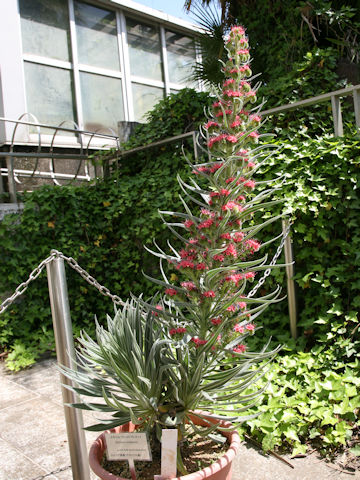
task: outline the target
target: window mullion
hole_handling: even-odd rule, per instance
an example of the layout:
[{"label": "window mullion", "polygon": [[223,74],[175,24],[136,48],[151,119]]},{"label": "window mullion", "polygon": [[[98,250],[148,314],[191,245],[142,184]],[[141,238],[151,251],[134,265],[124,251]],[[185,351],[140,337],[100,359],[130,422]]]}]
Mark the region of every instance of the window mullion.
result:
[{"label": "window mullion", "polygon": [[169,77],[168,66],[168,61],[167,56],[166,41],[165,30],[163,26],[160,26],[160,30],[161,46],[162,52],[163,72],[164,76],[165,88],[166,95],[167,97],[170,93]]},{"label": "window mullion", "polygon": [[83,115],[81,95],[79,66],[76,33],[76,29],[74,7],[74,0],[68,0],[69,13],[70,29],[70,35],[72,54],[73,77],[74,79],[75,101],[76,105],[77,121],[80,129],[84,129]]},{"label": "window mullion", "polygon": [[124,110],[124,116],[126,121],[129,121],[130,116],[128,100],[126,81],[125,65],[123,41],[122,32],[123,31],[121,19],[121,13],[118,9],[116,11],[117,38],[120,63],[120,67],[122,78],[122,91]]},{"label": "window mullion", "polygon": [[124,74],[123,78],[124,80],[124,85],[126,94],[124,98],[126,102],[128,113],[128,121],[134,121],[134,110],[133,101],[132,88],[130,76],[131,75],[130,70],[129,50],[128,47],[126,25],[126,21],[124,13],[122,11],[118,13],[120,23],[121,37],[121,43],[123,56]]}]

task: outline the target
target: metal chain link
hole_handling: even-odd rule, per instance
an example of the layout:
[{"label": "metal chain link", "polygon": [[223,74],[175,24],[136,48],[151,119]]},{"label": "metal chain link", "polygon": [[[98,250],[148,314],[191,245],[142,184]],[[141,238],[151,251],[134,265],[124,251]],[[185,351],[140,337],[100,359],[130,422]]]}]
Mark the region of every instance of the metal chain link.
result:
[{"label": "metal chain link", "polygon": [[[278,247],[272,260],[269,265],[274,266],[282,252],[286,239],[288,236],[290,232],[292,223],[290,221],[283,235],[281,241]],[[253,297],[259,288],[265,283],[266,279],[270,274],[272,269],[268,268],[269,269],[266,269],[263,276],[249,293],[247,296],[249,298]]]},{"label": "metal chain link", "polygon": [[59,473],[60,473],[71,468],[71,465],[66,465],[68,466],[61,467],[46,474],[35,477],[31,480],[42,480],[51,475],[53,475]]},{"label": "metal chain link", "polygon": [[81,277],[88,283],[96,288],[103,295],[108,297],[117,305],[125,306],[125,302],[118,296],[111,293],[108,288],[102,285],[93,277],[77,263],[75,259],[71,257],[67,257],[60,252],[57,252],[59,257],[63,258],[67,262],[70,267],[80,274]]},{"label": "metal chain link", "polygon": [[6,299],[0,306],[0,315],[14,302],[16,298],[20,296],[25,292],[28,287],[28,285],[40,275],[45,266],[58,256],[54,250],[50,256],[41,262],[30,274],[27,280],[19,285],[16,289],[12,296]]},{"label": "metal chain link", "polygon": [[111,293],[107,287],[103,286],[85,270],[71,257],[66,257],[63,253],[56,250],[52,250],[51,254],[36,267],[30,274],[27,280],[19,285],[12,296],[6,299],[0,306],[0,315],[20,296],[25,292],[31,282],[37,278],[41,273],[45,266],[55,258],[62,258],[68,263],[71,268],[78,272],[85,281],[99,290],[99,292],[105,296],[108,296],[115,304],[124,306],[125,304],[119,296],[111,294]]}]

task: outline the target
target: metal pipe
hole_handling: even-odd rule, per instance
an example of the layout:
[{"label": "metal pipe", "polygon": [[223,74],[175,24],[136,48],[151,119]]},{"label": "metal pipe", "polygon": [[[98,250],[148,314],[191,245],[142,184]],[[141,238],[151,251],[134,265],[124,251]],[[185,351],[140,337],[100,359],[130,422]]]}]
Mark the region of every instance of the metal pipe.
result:
[{"label": "metal pipe", "polygon": [[360,130],[360,90],[354,90],[353,95],[354,108],[355,116],[355,121],[357,130]]},{"label": "metal pipe", "polygon": [[14,169],[13,158],[9,157],[6,157],[6,160],[8,175],[7,174],[8,180],[8,188],[10,200],[11,203],[16,203],[17,201],[17,196],[15,180]]},{"label": "metal pipe", "polygon": [[[76,368],[75,361],[75,353],[70,312],[64,262],[63,258],[55,257],[47,266],[49,293],[52,315],[58,364],[74,369]],[[73,392],[67,389],[64,385],[74,386],[72,382],[60,372],[60,377],[66,425],[72,470],[73,480],[90,480],[90,472],[89,468],[82,414],[80,410],[65,405],[72,403],[78,403],[77,395]]]},{"label": "metal pipe", "polygon": [[[295,284],[293,279],[294,275],[294,262],[292,245],[290,233],[289,234],[284,242],[285,263],[290,265],[286,265],[287,287],[288,309],[289,310],[290,328],[291,335],[295,340],[297,337],[297,314],[296,303]],[[282,219],[282,225],[283,233],[285,233],[289,225],[289,219]]]},{"label": "metal pipe", "polygon": [[334,131],[335,137],[343,136],[343,129],[342,114],[341,107],[340,98],[336,96],[332,96],[331,99],[332,112],[333,116]]}]

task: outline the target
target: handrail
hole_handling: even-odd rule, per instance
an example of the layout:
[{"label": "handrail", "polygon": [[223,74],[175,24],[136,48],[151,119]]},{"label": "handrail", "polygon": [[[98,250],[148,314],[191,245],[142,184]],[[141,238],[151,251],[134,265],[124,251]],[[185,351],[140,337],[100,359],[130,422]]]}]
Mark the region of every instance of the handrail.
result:
[{"label": "handrail", "polygon": [[333,91],[329,93],[323,94],[303,100],[298,101],[270,109],[262,111],[261,114],[263,116],[271,115],[277,113],[281,113],[286,111],[290,111],[296,109],[300,107],[305,107],[331,100],[333,96],[337,97],[341,97],[351,95],[355,92],[360,91],[360,84],[357,85]]},{"label": "handrail", "polygon": [[[341,136],[343,133],[342,125],[341,108],[339,98],[344,96],[353,95],[354,101],[355,121],[357,129],[360,129],[360,84],[323,94],[303,100],[265,110],[261,112],[261,116],[267,116],[309,106],[331,100],[334,122],[334,128],[335,136]],[[186,137],[194,136],[197,132],[195,130],[190,132],[186,133],[158,141],[139,147],[124,151],[119,151],[119,156],[123,157],[152,148],[171,143]]]}]

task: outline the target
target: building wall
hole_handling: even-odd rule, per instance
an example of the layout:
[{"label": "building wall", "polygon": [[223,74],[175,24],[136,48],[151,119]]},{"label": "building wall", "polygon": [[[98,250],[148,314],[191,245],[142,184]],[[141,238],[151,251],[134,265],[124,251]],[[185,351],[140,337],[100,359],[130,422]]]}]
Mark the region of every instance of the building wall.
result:
[{"label": "building wall", "polygon": [[[0,31],[0,86],[0,114],[5,118],[16,119],[25,112],[31,112],[35,117],[28,116],[23,119],[53,126],[67,120],[65,125],[72,128],[75,123],[81,129],[90,131],[107,130],[116,132],[118,121],[143,121],[145,113],[161,98],[186,86],[195,86],[189,78],[191,66],[196,60],[196,49],[195,44],[196,28],[186,22],[165,15],[131,1],[115,0],[92,1],[66,0],[8,0],[0,3],[0,17],[4,26]],[[22,126],[16,132],[16,142],[37,143],[38,133],[35,128]],[[77,143],[76,138],[60,131],[56,139],[56,145]],[[10,142],[13,125],[6,124],[6,131],[0,132],[3,141]],[[41,129],[43,143],[50,142],[52,132]]]}]

